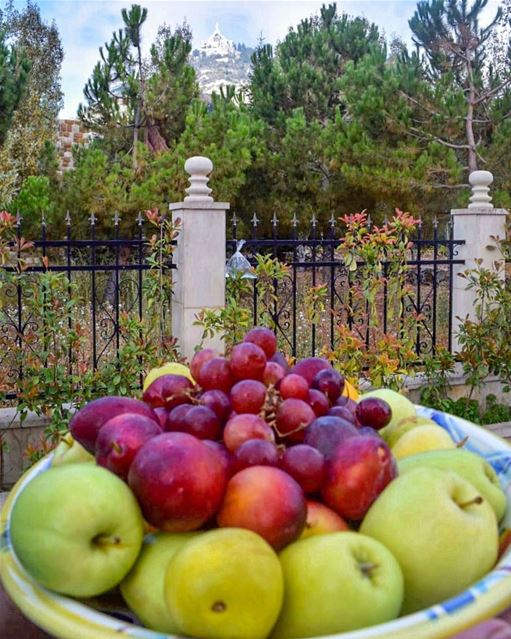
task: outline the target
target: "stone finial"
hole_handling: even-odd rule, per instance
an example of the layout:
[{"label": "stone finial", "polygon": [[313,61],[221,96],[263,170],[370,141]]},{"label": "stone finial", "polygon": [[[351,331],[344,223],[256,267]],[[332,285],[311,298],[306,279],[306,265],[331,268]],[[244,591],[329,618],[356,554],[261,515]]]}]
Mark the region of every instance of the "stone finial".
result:
[{"label": "stone finial", "polygon": [[187,195],[183,201],[192,201],[213,202],[213,198],[210,196],[211,190],[207,185],[209,180],[208,176],[213,169],[213,163],[209,158],[200,156],[195,156],[190,158],[186,161],[184,166],[185,170],[190,176],[190,185],[186,190]]},{"label": "stone finial", "polygon": [[493,180],[493,176],[491,172],[487,171],[474,171],[469,176],[469,182],[472,186],[472,194],[468,208],[484,208],[493,209],[492,199],[489,193],[489,187]]}]

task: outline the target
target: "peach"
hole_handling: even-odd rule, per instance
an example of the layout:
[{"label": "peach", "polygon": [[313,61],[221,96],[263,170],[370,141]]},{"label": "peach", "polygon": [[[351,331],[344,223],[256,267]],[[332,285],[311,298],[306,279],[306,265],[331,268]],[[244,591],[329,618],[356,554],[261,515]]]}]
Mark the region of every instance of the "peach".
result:
[{"label": "peach", "polygon": [[217,515],[217,522],[220,527],[237,527],[251,530],[262,536],[274,549],[279,550],[295,540],[300,536],[305,525],[307,508],[303,491],[292,477],[280,469],[269,466],[252,466],[235,474],[228,482],[223,502]]}]

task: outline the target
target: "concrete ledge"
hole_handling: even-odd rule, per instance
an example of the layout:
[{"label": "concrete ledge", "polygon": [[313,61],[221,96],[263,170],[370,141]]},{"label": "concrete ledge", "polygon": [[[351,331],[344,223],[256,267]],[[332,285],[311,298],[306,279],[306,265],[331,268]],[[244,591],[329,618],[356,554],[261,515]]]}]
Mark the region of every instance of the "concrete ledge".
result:
[{"label": "concrete ledge", "polygon": [[0,490],[6,490],[14,484],[28,466],[24,453],[29,445],[37,446],[44,436],[44,431],[48,421],[46,417],[29,412],[24,421],[20,421],[20,416],[15,408],[0,409]]}]

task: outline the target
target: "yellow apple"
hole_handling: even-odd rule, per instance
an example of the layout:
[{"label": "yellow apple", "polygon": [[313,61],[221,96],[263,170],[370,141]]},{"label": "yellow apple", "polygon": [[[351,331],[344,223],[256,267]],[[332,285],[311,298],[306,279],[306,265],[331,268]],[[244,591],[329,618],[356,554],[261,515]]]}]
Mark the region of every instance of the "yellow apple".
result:
[{"label": "yellow apple", "polygon": [[400,437],[396,443],[391,449],[394,456],[398,459],[411,455],[427,451],[446,449],[453,449],[457,446],[447,431],[437,425],[425,425],[418,426],[410,430]]}]

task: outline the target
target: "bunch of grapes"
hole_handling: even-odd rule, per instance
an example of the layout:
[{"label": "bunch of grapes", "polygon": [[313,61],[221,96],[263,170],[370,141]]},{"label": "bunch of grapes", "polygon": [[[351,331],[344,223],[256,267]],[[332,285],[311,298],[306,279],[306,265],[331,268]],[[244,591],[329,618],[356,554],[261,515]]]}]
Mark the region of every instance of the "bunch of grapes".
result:
[{"label": "bunch of grapes", "polygon": [[229,356],[222,356],[208,348],[198,351],[191,360],[190,371],[197,385],[178,375],[165,375],[157,379],[144,393],[143,400],[157,412],[163,429],[188,433],[200,439],[216,442],[216,447],[222,454],[231,475],[249,466],[262,465],[279,467],[293,477],[308,495],[320,491],[325,470],[325,461],[335,448],[346,439],[361,434],[370,434],[378,437],[377,431],[390,421],[390,408],[382,399],[368,399],[357,404],[344,393],[345,379],[326,359],[315,357],[303,359],[291,367],[283,353],[277,351],[277,339],[272,331],[261,326],[249,331],[242,342],[234,346]]}]

